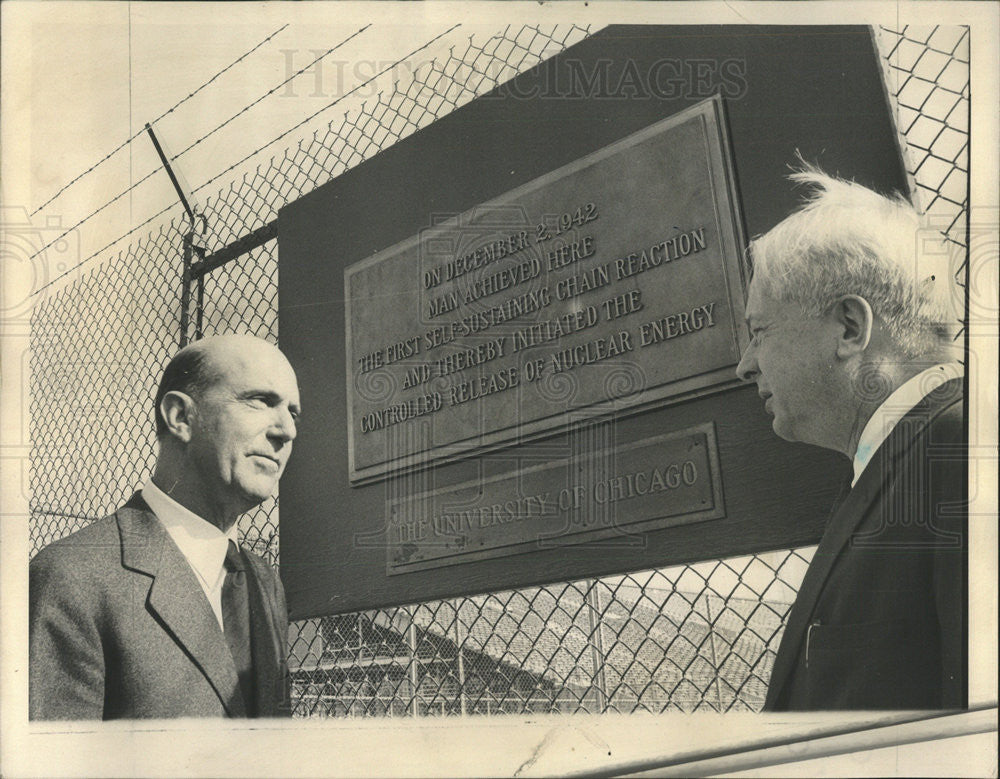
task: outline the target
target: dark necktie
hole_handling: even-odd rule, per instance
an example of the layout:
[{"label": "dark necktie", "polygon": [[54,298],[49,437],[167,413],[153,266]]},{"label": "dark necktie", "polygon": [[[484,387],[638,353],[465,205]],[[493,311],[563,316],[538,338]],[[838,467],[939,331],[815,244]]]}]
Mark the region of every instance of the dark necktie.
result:
[{"label": "dark necktie", "polygon": [[225,560],[226,573],[222,590],[222,605],[224,632],[238,674],[240,686],[248,716],[254,716],[254,690],[250,627],[249,603],[244,562],[236,544],[230,539]]}]

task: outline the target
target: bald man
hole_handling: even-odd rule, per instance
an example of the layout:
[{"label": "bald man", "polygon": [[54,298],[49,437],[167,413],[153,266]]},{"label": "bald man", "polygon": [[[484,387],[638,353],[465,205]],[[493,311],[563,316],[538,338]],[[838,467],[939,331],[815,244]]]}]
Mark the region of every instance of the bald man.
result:
[{"label": "bald man", "polygon": [[238,546],[236,519],[272,495],[290,455],[300,408],[295,373],[280,351],[266,342],[248,335],[206,338],[181,350],[165,368],[155,399],[158,458],[153,475],[122,509],[43,549],[30,563],[30,717],[37,720],[200,717],[262,717],[288,715],[287,618],[283,589],[275,573],[260,557]]}]

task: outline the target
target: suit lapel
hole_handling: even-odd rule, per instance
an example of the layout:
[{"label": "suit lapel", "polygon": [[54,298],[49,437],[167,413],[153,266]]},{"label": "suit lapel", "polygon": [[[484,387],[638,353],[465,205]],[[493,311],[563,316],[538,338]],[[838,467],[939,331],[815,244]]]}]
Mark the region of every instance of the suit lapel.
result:
[{"label": "suit lapel", "polygon": [[924,399],[901,420],[882,444],[844,501],[833,514],[800,587],[781,641],[769,685],[765,708],[773,708],[798,661],[802,642],[817,603],[837,559],[876,500],[882,495],[895,463],[908,451],[921,431],[935,416],[961,396],[962,379],[952,379]]},{"label": "suit lapel", "polygon": [[268,599],[265,594],[261,577],[256,565],[243,553],[247,578],[251,623],[251,637],[257,701],[256,716],[274,716],[276,712],[276,702],[280,700],[281,691],[278,686],[283,685],[283,679],[279,672],[279,660],[275,637],[277,633]]},{"label": "suit lapel", "polygon": [[868,507],[877,495],[878,469],[866,469],[862,477],[832,514],[822,538],[800,586],[781,640],[769,684],[765,707],[769,709],[773,707],[781,693],[786,682],[799,660],[799,648],[812,617],[814,607],[820,595],[839,552],[867,511]]},{"label": "suit lapel", "polygon": [[233,660],[217,620],[189,564],[137,492],[126,506],[117,513],[122,545],[122,559],[125,566],[152,576],[148,599],[149,606],[160,618],[168,630],[206,677],[231,717],[244,717],[246,713]]}]

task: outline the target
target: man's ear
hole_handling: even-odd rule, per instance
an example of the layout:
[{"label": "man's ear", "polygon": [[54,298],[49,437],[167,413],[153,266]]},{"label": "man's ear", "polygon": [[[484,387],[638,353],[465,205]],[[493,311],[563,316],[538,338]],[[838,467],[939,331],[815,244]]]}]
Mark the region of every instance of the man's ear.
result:
[{"label": "man's ear", "polygon": [[170,434],[185,443],[191,441],[192,429],[192,422],[195,406],[194,401],[188,394],[178,391],[171,391],[166,393],[161,401],[159,410],[162,417]]},{"label": "man's ear", "polygon": [[839,338],[837,348],[837,355],[843,360],[862,353],[867,348],[871,339],[874,322],[874,315],[870,305],[864,298],[856,295],[847,295],[840,299],[835,305],[832,313],[838,326]]}]

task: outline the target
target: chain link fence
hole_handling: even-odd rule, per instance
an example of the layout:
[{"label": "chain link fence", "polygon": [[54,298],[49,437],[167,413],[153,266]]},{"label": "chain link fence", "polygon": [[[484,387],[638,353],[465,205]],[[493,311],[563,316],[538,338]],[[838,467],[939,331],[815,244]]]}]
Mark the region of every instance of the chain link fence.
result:
[{"label": "chain link fence", "polygon": [[[301,621],[290,626],[294,713],[298,716],[405,716],[573,711],[760,710],[785,618],[812,553],[812,549],[793,550]],[[155,461],[152,399],[160,370],[178,345],[183,221],[165,223],[113,257],[102,257],[90,274],[36,300],[31,329],[31,553],[117,508],[145,481]],[[424,64],[408,80],[339,118],[204,201],[210,232],[202,239],[211,252],[275,220],[279,208],[477,96],[589,35],[586,28],[522,26],[486,38],[470,36],[466,44]],[[968,147],[968,29],[961,26],[877,31],[910,170],[925,203],[960,248],[966,242]],[[278,241],[273,238],[204,276],[203,334],[241,332],[277,341]],[[278,500],[269,500],[240,519],[243,543],[278,565]],[[964,275],[964,251],[955,273]]]}]

